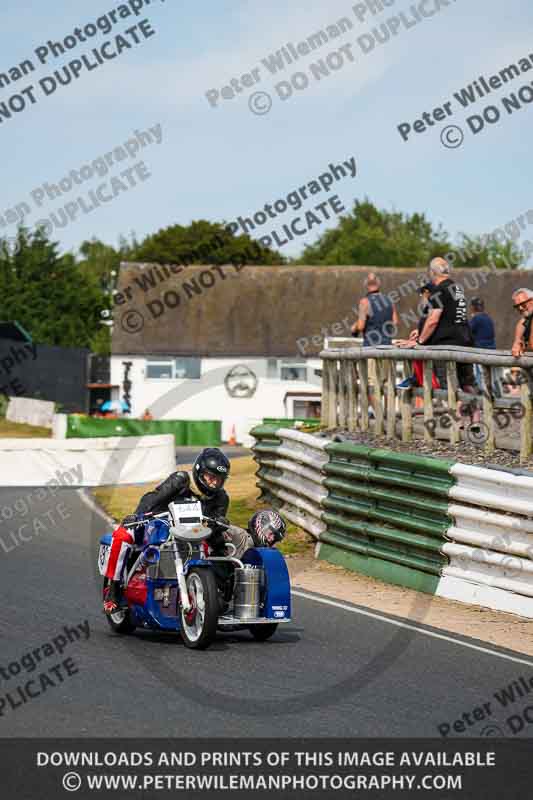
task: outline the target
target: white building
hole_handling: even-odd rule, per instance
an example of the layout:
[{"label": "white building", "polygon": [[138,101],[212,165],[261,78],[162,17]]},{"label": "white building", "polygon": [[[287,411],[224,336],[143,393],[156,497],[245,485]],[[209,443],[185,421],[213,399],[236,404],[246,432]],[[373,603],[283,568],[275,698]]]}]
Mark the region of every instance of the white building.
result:
[{"label": "white building", "polygon": [[[320,413],[321,383],[321,361],[318,357],[326,330],[322,329],[323,317],[335,319],[336,298],[339,287],[335,268],[322,267],[266,266],[183,267],[142,264],[122,264],[115,301],[110,383],[115,386],[113,399],[123,399],[126,387],[133,417],[141,417],[147,408],[155,419],[222,420],[222,438],[227,441],[235,430],[237,441],[246,443],[248,431],[265,417],[317,417]],[[330,333],[346,333],[345,327],[341,330],[328,329]]]},{"label": "white building", "polygon": [[222,439],[226,441],[232,436],[234,425],[237,442],[244,442],[249,429],[266,417],[284,418],[318,416],[320,407],[321,379],[316,372],[322,363],[317,359],[236,358],[213,358],[206,356],[179,356],[173,353],[154,356],[113,356],[111,362],[111,383],[122,386],[124,373],[124,361],[131,362],[129,377],[131,384],[131,417],[141,417],[148,408],[155,419],[222,420]]}]

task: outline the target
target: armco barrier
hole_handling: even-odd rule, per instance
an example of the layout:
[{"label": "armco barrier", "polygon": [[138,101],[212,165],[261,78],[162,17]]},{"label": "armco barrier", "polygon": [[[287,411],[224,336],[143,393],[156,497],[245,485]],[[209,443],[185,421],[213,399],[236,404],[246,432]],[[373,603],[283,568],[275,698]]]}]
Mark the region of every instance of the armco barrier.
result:
[{"label": "armco barrier", "polygon": [[58,480],[58,474],[70,474],[68,484],[72,486],[90,486],[140,483],[158,480],[165,477],[176,469],[174,438],[169,434],[156,436],[121,438],[55,440],[51,439],[0,439],[0,484],[5,487],[43,486],[53,480]]},{"label": "armco barrier", "polygon": [[454,480],[449,474],[450,463],[351,444],[331,443],[326,448],[330,461],[323,467],[327,477],[325,485],[329,492],[323,503],[327,531],[322,536],[321,556],[369,575],[434,593],[446,558],[442,554],[445,533],[451,522],[447,512],[447,494]]},{"label": "armco barrier", "polygon": [[187,420],[158,420],[148,421],[125,418],[110,419],[68,415],[66,438],[86,438],[116,436],[122,437],[164,434],[173,434],[176,446],[219,446],[221,442],[221,421]]},{"label": "armco barrier", "polygon": [[317,538],[323,533],[325,526],[321,519],[322,515],[321,502],[327,494],[324,488],[325,476],[322,472],[322,467],[328,458],[325,452],[326,441],[312,437],[291,429],[277,429],[273,426],[264,425],[253,429],[252,434],[258,441],[253,450],[259,465],[257,486],[261,489],[263,497],[278,507],[288,519]]},{"label": "armco barrier", "polygon": [[502,470],[481,468],[412,454],[396,453],[345,442],[338,443],[296,431],[263,424],[250,431],[256,440],[253,453],[259,465],[257,482],[263,497],[318,540],[317,557],[365,574],[458,601],[476,604],[533,618],[533,476],[516,475]]}]

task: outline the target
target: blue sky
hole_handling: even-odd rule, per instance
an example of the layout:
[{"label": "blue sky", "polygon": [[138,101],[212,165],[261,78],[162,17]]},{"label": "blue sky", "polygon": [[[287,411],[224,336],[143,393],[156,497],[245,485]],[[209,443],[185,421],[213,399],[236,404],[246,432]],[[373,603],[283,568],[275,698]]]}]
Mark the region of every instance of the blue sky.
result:
[{"label": "blue sky", "polygon": [[[358,177],[338,182],[335,191],[348,209],[356,198],[370,197],[380,207],[410,212],[422,211],[452,234],[492,232],[532,208],[530,152],[533,129],[533,103],[510,115],[502,110],[501,119],[474,137],[464,120],[492,103],[501,109],[501,98],[533,81],[533,70],[465,110],[453,101],[453,117],[403,143],[396,125],[414,120],[454,97],[454,93],[480,75],[489,76],[533,53],[533,7],[525,1],[451,0],[437,13],[364,54],[356,39],[421,0],[397,0],[382,12],[358,21],[350,2],[308,0],[301,4],[272,0],[267,4],[240,0],[179,4],[164,0],[153,0],[141,16],[122,20],[109,35],[99,35],[0,92],[1,102],[146,17],[157,34],[46,98],[39,92],[38,103],[0,125],[3,177],[0,204],[0,215],[28,197],[43,182],[54,182],[125,142],[134,131],[162,125],[163,141],[141,151],[151,178],[53,234],[64,249],[75,249],[83,239],[95,236],[111,244],[133,231],[139,238],[164,226],[204,218],[217,222],[251,214],[326,171],[329,163],[356,158]],[[60,0],[52,5],[22,0],[3,8],[0,74],[33,55],[49,39],[57,40],[119,6],[119,2],[96,0],[91,4]],[[261,60],[288,42],[298,43],[345,16],[353,22],[353,29],[276,76],[271,76]],[[274,85],[300,70],[309,75],[310,64],[334,51],[350,42],[354,58],[319,82],[311,78],[308,88],[282,102]],[[204,94],[258,67],[261,81],[235,98],[211,108]],[[30,225],[109,179],[89,181],[28,217]],[[466,131],[463,146],[446,150],[439,137],[445,124],[456,124]],[[273,103],[269,114],[252,115],[247,101],[253,91],[269,92]],[[302,212],[289,211],[256,231],[258,236],[280,228]],[[326,229],[326,223],[283,250],[293,256]],[[115,167],[112,175],[135,163],[135,159]],[[325,199],[323,193],[307,204],[308,209]],[[533,239],[533,224],[521,239]],[[426,10],[439,0],[426,0]],[[13,227],[0,229],[5,236]]]}]

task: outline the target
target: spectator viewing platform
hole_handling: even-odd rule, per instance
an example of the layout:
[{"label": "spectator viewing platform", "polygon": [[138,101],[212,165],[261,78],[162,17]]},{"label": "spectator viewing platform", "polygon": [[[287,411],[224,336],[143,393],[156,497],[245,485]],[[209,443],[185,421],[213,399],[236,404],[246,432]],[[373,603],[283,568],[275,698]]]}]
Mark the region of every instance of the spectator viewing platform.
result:
[{"label": "spectator viewing platform", "polygon": [[[382,436],[391,441],[400,440],[413,446],[416,437],[430,443],[440,438],[455,446],[462,439],[478,446],[487,457],[497,450],[520,450],[520,464],[528,463],[532,453],[532,410],[531,371],[533,367],[533,353],[515,359],[509,351],[439,346],[407,349],[394,346],[362,347],[353,345],[353,340],[337,339],[323,350],[322,423],[327,429]],[[484,377],[483,386],[472,393],[462,392],[457,379],[457,365],[480,365]],[[414,361],[422,364],[422,383],[421,387],[398,385],[398,381],[412,376]],[[448,386],[443,389],[435,385],[434,370],[436,364],[444,366]],[[468,423],[472,414],[472,403],[482,411],[481,420]]]}]

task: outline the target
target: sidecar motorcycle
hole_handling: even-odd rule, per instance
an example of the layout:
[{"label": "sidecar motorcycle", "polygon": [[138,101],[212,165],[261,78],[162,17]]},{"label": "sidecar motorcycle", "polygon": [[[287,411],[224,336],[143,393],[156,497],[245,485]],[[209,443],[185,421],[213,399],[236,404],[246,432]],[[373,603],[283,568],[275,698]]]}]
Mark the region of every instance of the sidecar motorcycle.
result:
[{"label": "sidecar motorcycle", "polygon": [[[186,646],[195,649],[205,649],[214,641],[218,629],[248,629],[256,640],[265,641],[274,634],[279,624],[291,622],[290,582],[286,563],[281,553],[273,548],[248,548],[240,560],[234,556],[235,546],[226,542],[227,556],[210,556],[207,541],[213,532],[209,524],[228,529],[231,525],[204,517],[199,500],[169,503],[168,513],[160,514],[124,526],[128,528],[144,526],[142,544],[132,548],[122,589],[122,601],[117,611],[106,618],[115,633],[128,634],[138,627],[162,631],[179,631]],[[112,534],[101,536],[98,560],[99,573],[104,577],[104,595],[109,584],[105,574],[110,551]]]}]

